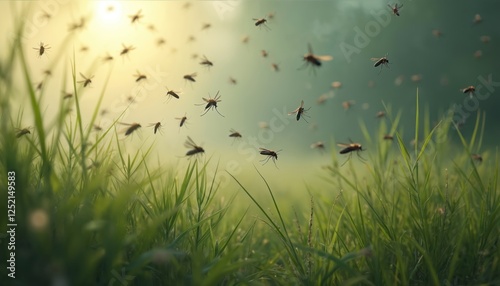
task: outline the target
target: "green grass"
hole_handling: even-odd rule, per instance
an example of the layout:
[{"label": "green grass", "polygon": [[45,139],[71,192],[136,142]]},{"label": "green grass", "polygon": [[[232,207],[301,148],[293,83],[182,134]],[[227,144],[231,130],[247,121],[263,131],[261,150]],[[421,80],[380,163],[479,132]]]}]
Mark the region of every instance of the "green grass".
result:
[{"label": "green grass", "polygon": [[[322,176],[327,188],[319,188],[313,181],[304,186],[308,204],[276,195],[278,186],[271,186],[260,172],[261,184],[243,185],[240,178],[229,174],[235,181],[225,190],[219,190],[217,175],[209,177],[209,169],[219,169],[217,164],[193,161],[185,170],[151,167],[152,145],[127,153],[113,126],[100,133],[91,132],[106,88],[102,90],[92,117],[86,122],[81,116],[78,99],[82,91],[76,84],[76,61],[70,63],[76,115],[73,119],[67,115],[67,104],[61,103],[55,122],[45,122],[43,111],[44,91],[35,91],[20,39],[23,22],[18,22],[18,36],[0,62],[0,91],[1,125],[0,142],[1,202],[7,202],[7,172],[16,171],[16,280],[8,279],[4,258],[0,263],[1,281],[18,285],[45,285],[62,282],[72,285],[406,285],[491,285],[500,283],[500,251],[498,245],[500,234],[499,158],[496,149],[483,152],[484,163],[475,162],[470,155],[482,151],[485,115],[478,111],[473,133],[469,139],[454,130],[450,115],[444,116],[437,126],[431,126],[428,112],[421,116],[417,90],[414,145],[407,144],[399,123],[402,113],[393,114],[390,106],[386,107],[388,117],[373,134],[360,121],[360,127],[370,148],[361,154],[367,161],[358,160],[356,154],[342,167],[333,148],[331,163]],[[7,257],[6,203],[0,205],[1,257]],[[22,128],[27,113],[32,115],[31,133],[16,139],[17,128]],[[14,92],[25,95],[30,103],[26,108],[16,108],[12,96]],[[11,70],[20,69],[23,78],[13,80]],[[461,146],[452,146],[450,137],[456,133]],[[394,142],[382,141],[382,136],[388,133],[394,135]]]}]

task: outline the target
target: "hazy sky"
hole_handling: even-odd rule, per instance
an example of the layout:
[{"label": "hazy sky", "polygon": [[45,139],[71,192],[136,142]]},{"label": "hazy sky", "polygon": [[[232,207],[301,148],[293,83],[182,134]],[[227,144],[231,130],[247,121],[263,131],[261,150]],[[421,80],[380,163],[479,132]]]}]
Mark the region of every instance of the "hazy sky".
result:
[{"label": "hazy sky", "polygon": [[[499,75],[499,58],[497,40],[499,35],[497,15],[498,1],[468,1],[459,5],[454,1],[404,1],[399,17],[392,14],[385,1],[342,1],[25,1],[1,1],[2,16],[0,31],[4,37],[0,51],[11,43],[14,17],[24,9],[29,9],[23,43],[35,84],[43,80],[45,116],[51,119],[64,92],[71,92],[71,65],[74,53],[78,81],[83,79],[80,75],[93,76],[91,85],[80,89],[80,102],[84,118],[90,118],[109,74],[110,78],[100,110],[107,110],[106,114],[98,118],[97,124],[106,127],[121,115],[120,122],[142,124],[142,131],[123,140],[128,152],[155,142],[154,156],[158,155],[158,161],[174,164],[186,162],[184,142],[189,135],[206,149],[206,156],[221,161],[222,168],[234,165],[249,169],[254,164],[274,177],[316,173],[330,159],[309,147],[311,143],[323,139],[329,149],[333,138],[338,142],[363,141],[358,122],[363,119],[371,131],[378,125],[375,114],[383,108],[382,102],[404,111],[403,128],[406,134],[411,134],[416,88],[420,89],[421,103],[430,107],[432,120],[438,120],[440,115],[453,104],[465,104],[466,96],[459,90],[470,85],[481,85],[480,77],[486,78],[491,74],[494,82]],[[300,69],[309,43],[315,54],[333,56],[333,61],[325,62],[314,74],[310,68]],[[500,102],[494,90],[490,99],[479,102],[480,108],[488,112],[488,127],[491,131],[498,120],[495,114]],[[277,168],[270,162],[264,166],[259,164],[258,146],[280,151]],[[224,118],[212,110],[201,117],[204,107],[202,97],[213,97],[218,91],[221,97],[218,109]],[[302,99],[309,110],[304,122],[286,114],[299,106]],[[370,58],[388,55],[390,68],[375,69]],[[252,19],[267,17],[271,12],[275,15],[265,26],[256,27]],[[85,20],[85,28],[69,33],[70,23],[78,23],[83,16]],[[162,134],[154,135],[148,124],[162,121]],[[243,140],[236,141],[228,137],[231,127],[243,134]],[[40,58],[35,49],[42,42],[50,48]],[[210,69],[199,65],[203,55],[215,64]],[[188,116],[188,125],[180,129],[176,117]],[[180,99],[166,97],[167,88],[180,92]],[[197,73],[195,84],[186,82],[182,75]],[[120,56],[123,45],[135,47],[127,56]],[[134,73],[146,74],[148,80],[137,83]],[[347,100],[355,103],[350,110],[345,111],[341,104]],[[259,122],[272,123],[271,130],[259,129]],[[28,99],[21,95],[14,102],[19,105],[25,105]],[[322,94],[328,99],[322,106],[315,103]],[[131,16],[139,12],[143,17],[131,24]],[[421,75],[422,80],[417,83],[410,81],[411,75]],[[485,139],[491,144],[498,144],[496,135]],[[296,176],[286,184],[295,184],[304,179]],[[483,19],[481,23],[474,24],[475,14],[480,14]],[[331,87],[333,80],[343,84],[338,90]],[[482,43],[480,36],[490,36],[490,43]],[[440,38],[433,36],[434,28],[443,32]],[[115,58],[110,63],[102,60],[107,54]],[[43,71],[51,69],[52,75],[45,80]],[[271,63],[279,64],[280,72],[272,70]],[[465,130],[469,130],[474,123],[470,120],[466,122]],[[481,50],[482,58],[473,57],[476,50]],[[236,86],[229,83],[230,76],[237,80]],[[164,46],[156,44],[160,38],[166,40]],[[261,50],[268,51],[268,58],[262,57]],[[126,127],[117,125],[117,130],[122,133]],[[402,82],[399,86],[394,82],[399,76]],[[26,114],[26,125],[30,125],[29,114]],[[248,37],[248,43],[242,43],[243,37]],[[201,29],[206,24],[212,25],[207,29]],[[43,17],[46,11],[51,18]]]}]

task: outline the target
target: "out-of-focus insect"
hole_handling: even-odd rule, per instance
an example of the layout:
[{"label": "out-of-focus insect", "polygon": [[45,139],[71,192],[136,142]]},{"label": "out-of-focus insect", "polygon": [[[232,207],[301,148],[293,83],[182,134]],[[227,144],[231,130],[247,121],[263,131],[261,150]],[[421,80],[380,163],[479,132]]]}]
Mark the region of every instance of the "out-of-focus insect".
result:
[{"label": "out-of-focus insect", "polygon": [[189,2],[185,2],[187,3],[184,3],[182,7],[184,8],[182,9],[186,9],[186,10],[190,8],[191,7],[191,3]]},{"label": "out-of-focus insect", "polygon": [[265,50],[261,50],[261,55],[265,58],[269,57],[268,56],[268,52]]},{"label": "out-of-focus insect", "polygon": [[180,131],[180,129],[183,125],[187,124],[187,118],[186,114],[182,117],[177,117],[174,119],[179,120],[180,120],[179,129]]},{"label": "out-of-focus insect", "polygon": [[133,45],[127,46],[126,45],[122,43],[123,48],[121,52],[120,53],[121,56],[126,55],[128,55],[129,52],[135,49],[135,47],[131,46]]},{"label": "out-of-focus insect", "polygon": [[331,85],[332,87],[337,89],[342,87],[342,83],[339,81],[333,81]]},{"label": "out-of-focus insect", "polygon": [[38,51],[38,56],[41,57],[45,52],[51,48],[50,46],[45,44],[42,42],[40,42],[39,47],[34,47],[32,48]]},{"label": "out-of-focus insect", "polygon": [[206,30],[210,28],[211,26],[211,24],[209,23],[204,23],[202,26],[201,30]]},{"label": "out-of-focus insect", "polygon": [[402,84],[404,81],[404,77],[403,75],[399,75],[394,81],[394,84],[397,86],[403,85]]},{"label": "out-of-focus insect", "polygon": [[274,20],[276,12],[270,12],[269,14],[268,12],[267,18],[270,20]]},{"label": "out-of-focus insect", "polygon": [[474,52],[474,55],[473,53],[474,58],[478,59],[482,57],[483,53],[482,54],[482,50],[478,50]]},{"label": "out-of-focus insect", "polygon": [[62,93],[63,95],[63,99],[68,99],[72,97],[73,95],[72,93],[63,91]]},{"label": "out-of-focus insect", "polygon": [[196,82],[195,78],[197,75],[197,73],[191,73],[193,74],[188,74],[183,76],[184,79],[191,82]]},{"label": "out-of-focus insect", "polygon": [[[217,107],[217,103],[222,101],[220,99],[219,90],[214,98],[209,97],[208,99],[206,98],[201,98],[206,102],[206,105],[204,111],[201,115],[202,116],[206,114],[210,109],[215,109],[223,118],[224,116],[218,111]],[[203,104],[195,104],[198,105],[204,105],[205,103],[201,103]]]},{"label": "out-of-focus insect", "polygon": [[155,134],[159,131],[161,131],[162,126],[161,122],[156,122],[158,123],[152,123],[147,126],[149,127],[153,127],[154,133]]},{"label": "out-of-focus insect", "polygon": [[376,85],[375,81],[371,80],[369,80],[368,83],[368,87],[370,88],[374,88]]},{"label": "out-of-focus insect", "polygon": [[125,136],[128,136],[140,128],[141,128],[141,125],[138,123],[130,123],[132,124],[124,123],[119,123],[123,125],[130,126],[126,129],[125,134]]},{"label": "out-of-focus insect", "polygon": [[270,28],[266,25],[267,21],[268,20],[264,17],[265,18],[253,18],[253,21],[255,21],[255,26],[260,27],[264,27],[268,30],[270,30]]},{"label": "out-of-focus insect", "polygon": [[472,154],[471,157],[473,160],[479,163],[482,163],[483,159],[481,155],[479,154]]},{"label": "out-of-focus insect", "polygon": [[167,100],[171,98],[172,97],[176,98],[177,99],[181,98],[179,96],[179,94],[180,92],[167,89],[169,88],[167,87],[166,86],[167,91],[166,95],[168,98]]},{"label": "out-of-focus insect", "polygon": [[41,90],[42,89],[44,84],[43,80],[41,81],[37,84],[36,85],[36,90]]},{"label": "out-of-focus insect", "polygon": [[392,7],[389,3],[388,6],[392,11],[394,15],[400,16],[399,11],[403,6],[402,3],[399,7],[398,5],[397,3],[393,6]]},{"label": "out-of-focus insect", "polygon": [[136,69],[136,74],[132,75],[137,78],[136,79],[136,80],[134,81],[139,82],[142,80],[147,80],[147,76],[143,74],[142,74],[137,70]]},{"label": "out-of-focus insect", "polygon": [[93,75],[87,78],[88,77],[84,76],[81,72],[79,73],[80,75],[83,79],[84,80],[78,81],[78,83],[82,83],[83,85],[83,87],[85,87],[91,83],[92,83],[92,80],[91,79],[95,76]]},{"label": "out-of-focus insect", "polygon": [[310,145],[311,150],[312,149],[316,149],[322,152],[325,151],[325,145],[323,141],[320,141],[316,142]]},{"label": "out-of-focus insect", "polygon": [[422,79],[422,75],[420,74],[415,74],[411,76],[411,81],[417,83],[421,81]]},{"label": "out-of-focus insect", "polygon": [[70,24],[69,27],[69,31],[74,31],[78,29],[82,29],[84,28],[86,23],[86,19],[83,17],[81,17],[79,22],[75,22]]},{"label": "out-of-focus insect", "polygon": [[329,55],[315,55],[310,44],[308,44],[308,53],[306,53],[303,57],[304,62],[303,66],[298,69],[301,69],[305,67],[310,66],[313,68],[313,72],[315,73],[315,68],[319,68],[322,64],[322,61],[329,61],[333,60],[333,57]]},{"label": "out-of-focus insect", "polygon": [[323,94],[319,96],[316,102],[317,102],[318,105],[321,105],[325,103],[329,97],[328,94]]},{"label": "out-of-focus insect", "polygon": [[103,128],[100,126],[96,124],[93,125],[93,130],[99,132],[100,130],[101,132]]},{"label": "out-of-focus insect", "polygon": [[156,28],[154,24],[148,24],[147,29],[148,27],[148,30],[152,31],[150,32],[155,32],[156,30]]},{"label": "out-of-focus insect", "polygon": [[213,62],[212,62],[205,57],[207,56],[203,56],[201,63],[200,61],[200,65],[201,65],[205,66],[209,68],[213,66]]},{"label": "out-of-focus insect", "polygon": [[249,36],[243,36],[241,40],[243,44],[247,44],[248,43],[250,39]]},{"label": "out-of-focus insect", "polygon": [[235,78],[231,77],[229,77],[229,83],[235,85],[237,84],[237,80]]},{"label": "out-of-focus insect", "polygon": [[196,41],[196,38],[192,35],[190,35],[187,40],[187,42],[192,42]]},{"label": "out-of-focus insect", "polygon": [[305,121],[307,122],[308,121],[304,118],[306,117],[310,117],[305,114],[310,108],[306,109],[302,106],[304,106],[304,101],[302,100],[300,105],[297,109],[287,114],[290,115],[296,114],[296,118],[297,122],[299,119],[300,121],[301,115],[304,120]]},{"label": "out-of-focus insect", "polygon": [[382,69],[385,65],[388,69],[389,67],[389,60],[387,58],[387,53],[384,57],[380,58],[371,58],[372,61],[375,61],[374,67],[376,67],[380,66],[381,68],[379,72],[379,75],[382,70]]},{"label": "out-of-focus insect", "polygon": [[336,144],[340,147],[343,147],[343,149],[338,153],[343,154],[349,154],[349,156],[347,160],[341,165],[343,166],[351,157],[353,152],[355,151],[360,159],[362,160],[360,161],[366,161],[359,153],[360,151],[364,151],[361,144],[357,143],[351,143],[349,144],[341,143]]},{"label": "out-of-focus insect", "polygon": [[432,30],[432,34],[437,38],[440,38],[443,34],[440,30],[436,29]]},{"label": "out-of-focus insect", "polygon": [[265,164],[271,159],[277,168],[276,161],[278,159],[278,155],[277,154],[282,150],[277,151],[273,151],[265,148],[259,148],[261,156],[262,155],[266,156],[268,157],[264,159],[259,162],[263,162],[263,166]]},{"label": "out-of-focus insect", "polygon": [[489,43],[491,41],[491,37],[487,35],[484,35],[480,37],[481,42],[485,43]]},{"label": "out-of-focus insect", "polygon": [[113,57],[108,53],[105,54],[107,55],[103,57],[103,61],[105,62],[114,60],[113,59]]},{"label": "out-of-focus insect", "polygon": [[199,146],[188,136],[186,141],[185,144],[184,144],[186,148],[190,148],[192,150],[189,150],[186,154],[186,156],[190,156],[202,153],[206,152],[205,151],[202,147]]},{"label": "out-of-focus insect", "polygon": [[51,76],[52,74],[51,70],[49,69],[45,70],[44,69],[43,74],[45,74],[47,76]]},{"label": "out-of-focus insect", "polygon": [[260,129],[269,129],[269,124],[267,122],[261,121],[262,122],[258,122],[258,125]]},{"label": "out-of-focus insect", "polygon": [[40,18],[49,20],[50,18],[51,20],[52,15],[49,13],[45,11],[41,14]]},{"label": "out-of-focus insect", "polygon": [[136,22],[139,22],[140,18],[141,18],[144,16],[141,14],[142,10],[139,10],[136,14],[130,15],[127,17],[131,18],[131,22],[132,24]]},{"label": "out-of-focus insect", "polygon": [[163,38],[161,37],[157,39],[156,42],[157,46],[161,46],[165,44],[166,42],[167,41]]},{"label": "out-of-focus insect", "polygon": [[392,135],[387,134],[383,136],[384,141],[385,140],[389,140],[392,141],[394,139]]},{"label": "out-of-focus insect", "polygon": [[30,130],[28,129],[30,128],[24,128],[22,129],[18,129],[18,131],[16,133],[16,138],[19,138],[27,134],[31,134]]},{"label": "out-of-focus insect", "polygon": [[84,45],[83,44],[80,48],[80,52],[87,52],[89,49],[89,47]]},{"label": "out-of-focus insect", "polygon": [[242,136],[239,132],[233,129],[230,129],[230,133],[229,137],[237,138],[241,138]]},{"label": "out-of-focus insect", "polygon": [[279,65],[276,63],[272,63],[271,65],[272,69],[276,72],[279,72],[280,70]]},{"label": "out-of-focus insect", "polygon": [[475,93],[476,89],[475,86],[471,86],[473,85],[469,86],[465,88],[461,89],[461,91],[465,94],[469,94],[470,98],[472,98]]},{"label": "out-of-focus insect", "polygon": [[474,19],[474,24],[478,24],[482,22],[483,19],[482,18],[480,14],[475,14]]},{"label": "out-of-focus insect", "polygon": [[377,111],[376,118],[384,118],[386,114],[384,111],[379,111],[378,113]]},{"label": "out-of-focus insect", "polygon": [[355,101],[351,100],[347,101],[342,102],[342,105],[345,111],[346,109],[346,111],[349,110],[355,103]]}]

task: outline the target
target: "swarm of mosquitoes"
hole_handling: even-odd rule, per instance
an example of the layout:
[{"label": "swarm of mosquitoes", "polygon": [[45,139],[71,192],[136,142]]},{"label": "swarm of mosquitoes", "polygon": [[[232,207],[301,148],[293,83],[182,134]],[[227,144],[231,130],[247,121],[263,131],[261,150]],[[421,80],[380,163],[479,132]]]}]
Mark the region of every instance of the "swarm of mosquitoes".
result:
[{"label": "swarm of mosquitoes", "polygon": [[[302,56],[303,63],[298,70],[306,68],[315,75],[318,69],[325,63],[334,59],[329,55],[318,55],[313,52],[312,45],[307,43],[307,52]],[[365,150],[362,145],[351,141],[350,143],[340,143],[336,144],[342,149],[338,153],[348,155],[347,159],[342,165],[349,161],[354,151],[361,161],[367,161],[361,156],[360,152]],[[219,90],[214,97],[202,98],[204,102],[196,105],[205,107],[200,116],[206,115],[209,111],[215,110],[221,117],[225,117],[218,111],[218,103],[222,102]],[[189,149],[184,156],[188,158],[202,154],[206,151],[194,142],[192,138],[188,136],[184,146]],[[277,168],[276,162],[278,158],[278,153],[283,150],[274,151],[260,146],[259,154],[266,157],[260,161],[265,165],[271,159]],[[262,18],[252,18],[256,28],[272,31],[268,25],[269,21],[274,19],[275,13],[273,12]],[[287,115],[294,115],[298,122],[301,118],[307,122],[309,108],[304,107],[304,99],[297,108]],[[371,58],[374,68],[380,68],[379,75],[384,67],[389,68],[388,53],[384,56]],[[138,131],[142,126],[138,123],[130,123],[118,122],[126,127],[123,132],[126,138]],[[134,14],[128,15],[131,25],[141,24],[141,20],[144,16],[141,9]],[[73,31],[85,28],[87,19],[83,17],[78,21],[70,24],[69,31]],[[37,56],[41,57],[51,49],[50,45],[40,42],[38,46],[33,48],[37,51]],[[126,45],[122,42],[122,48],[119,52],[119,57],[128,57],[131,52],[136,49],[133,45]],[[85,88],[91,84],[94,75],[87,76],[80,72],[81,80],[77,81]],[[463,93],[473,98],[476,90],[475,86],[471,85],[459,90]],[[199,64],[208,69],[214,66],[213,62],[203,55]],[[388,6],[392,14],[399,17],[402,5],[396,4]],[[191,84],[196,82],[197,72],[183,75],[185,81]],[[161,133],[162,124],[161,121],[147,125],[153,129],[153,134]],[[167,100],[172,98],[180,99],[179,92],[167,88],[166,94]],[[26,128],[17,129],[16,137],[20,138],[31,133],[30,126]],[[311,148],[324,152],[325,144],[322,140],[309,145]],[[179,122],[179,130],[187,124],[188,118],[186,112],[183,116],[174,118]],[[132,75],[137,83],[147,80],[147,76],[136,70],[136,74]],[[238,140],[242,138],[242,134],[234,129],[230,129],[228,137]],[[353,101],[344,101],[342,105],[346,111],[356,102]],[[114,57],[107,52],[102,59],[105,62],[113,61]],[[480,154],[472,154],[472,160],[480,163],[483,159]],[[477,13],[474,17],[473,23],[478,24],[482,22],[482,17]],[[161,46],[166,44],[166,40],[160,37],[156,39],[156,45]],[[200,30],[205,31],[212,27],[212,23],[203,23]],[[280,71],[279,64],[274,62],[270,64],[275,73]],[[440,30],[436,29],[431,32],[437,39],[443,35]],[[321,105],[329,96],[324,94],[316,101]],[[384,118],[386,113],[380,110],[374,117],[379,119]],[[342,86],[342,82],[336,81],[331,84],[336,90]],[[262,48],[260,53],[263,58],[268,58],[269,52]],[[413,75],[410,80],[417,82],[421,80],[421,75]],[[488,43],[491,38],[485,35],[479,38],[484,43]],[[381,139],[389,141],[393,140],[393,135],[387,134]],[[399,76],[394,83],[399,86],[403,80],[403,76]],[[154,24],[148,24],[147,28],[154,33],[156,30]],[[229,76],[229,84],[237,85],[237,80]],[[242,43],[247,44],[250,40],[249,36],[242,37]],[[71,93],[63,92],[64,100],[72,97]],[[483,53],[479,50],[473,55],[478,59]],[[94,125],[94,130],[99,132],[103,129],[99,125]],[[191,34],[188,38],[188,42],[192,42],[197,39]],[[261,122],[261,128],[268,128],[267,122]],[[111,5],[106,9],[111,13],[115,8]],[[183,9],[189,9],[191,3],[186,3]],[[44,75],[51,76],[50,70],[45,70]],[[44,17],[49,20],[52,15],[45,13]],[[88,51],[88,47],[83,45],[81,51]],[[41,89],[43,82],[39,82],[37,89]],[[198,54],[193,54],[193,59],[198,58]],[[173,47],[172,52],[177,51]]]}]

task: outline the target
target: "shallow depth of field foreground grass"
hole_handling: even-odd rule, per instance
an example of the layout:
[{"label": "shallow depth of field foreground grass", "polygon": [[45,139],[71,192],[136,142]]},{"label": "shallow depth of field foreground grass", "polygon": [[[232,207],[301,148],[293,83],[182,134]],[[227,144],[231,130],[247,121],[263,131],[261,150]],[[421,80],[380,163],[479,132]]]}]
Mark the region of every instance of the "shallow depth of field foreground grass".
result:
[{"label": "shallow depth of field foreground grass", "polygon": [[[259,184],[243,185],[237,175],[226,189],[218,190],[218,176],[208,176],[208,169],[217,169],[215,160],[204,163],[194,161],[184,170],[152,168],[151,146],[145,146],[130,155],[124,151],[124,144],[113,127],[98,133],[91,132],[95,116],[85,123],[80,116],[75,66],[69,67],[73,75],[74,116],[68,116],[66,105],[62,104],[54,122],[46,122],[43,117],[43,91],[35,92],[21,42],[18,38],[0,61],[0,79],[1,131],[0,135],[1,235],[1,284],[30,285],[402,285],[500,285],[500,229],[499,158],[496,150],[484,151],[482,164],[470,156],[481,148],[483,114],[478,112],[474,132],[470,138],[463,138],[446,117],[433,129],[428,116],[421,117],[416,94],[415,146],[403,142],[398,124],[401,115],[388,112],[390,120],[382,122],[376,135],[365,130],[365,140],[372,148],[360,154],[367,162],[360,161],[355,153],[343,167],[344,157],[336,159],[338,150],[332,150],[332,161],[321,176],[304,184],[302,200],[289,201],[278,185],[268,185],[265,174],[257,169],[253,175],[260,176]],[[7,277],[6,258],[8,254],[6,230],[7,172],[15,172],[16,230],[16,280]],[[26,113],[32,118],[30,134],[18,135]],[[21,110],[13,104],[13,94],[28,97],[29,104]],[[393,142],[376,142],[385,133],[395,134]],[[452,146],[447,138],[457,133],[461,146]],[[11,71],[18,68],[22,77],[13,79]]]}]

